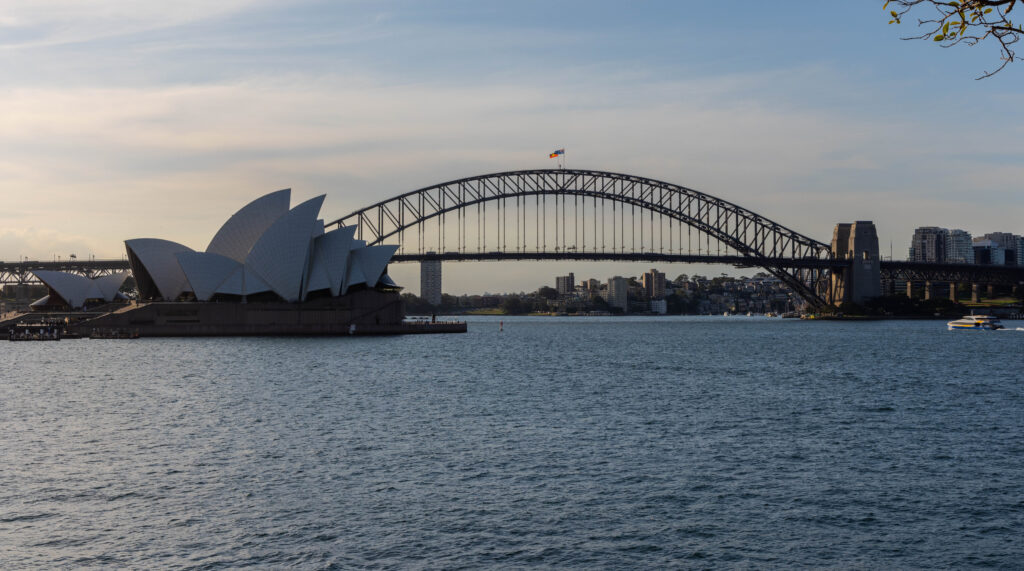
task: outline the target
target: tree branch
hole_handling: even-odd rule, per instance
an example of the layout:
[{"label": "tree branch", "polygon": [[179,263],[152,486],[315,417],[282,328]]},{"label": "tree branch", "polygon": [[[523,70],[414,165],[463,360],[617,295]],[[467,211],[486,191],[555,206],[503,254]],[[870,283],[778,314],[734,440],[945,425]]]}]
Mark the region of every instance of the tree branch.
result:
[{"label": "tree branch", "polygon": [[1011,20],[1009,14],[1019,0],[887,0],[884,5],[892,17],[889,23],[901,24],[904,17],[918,8],[930,6],[934,9],[930,17],[926,15],[918,18],[918,27],[926,30],[923,34],[902,38],[906,40],[921,40],[930,39],[944,47],[949,47],[962,43],[973,46],[993,37],[1000,48],[1001,65],[993,71],[986,71],[979,79],[988,78],[1003,70],[1011,61],[1024,59],[1017,56],[1011,46],[1019,41],[1024,32],[1024,28]]}]

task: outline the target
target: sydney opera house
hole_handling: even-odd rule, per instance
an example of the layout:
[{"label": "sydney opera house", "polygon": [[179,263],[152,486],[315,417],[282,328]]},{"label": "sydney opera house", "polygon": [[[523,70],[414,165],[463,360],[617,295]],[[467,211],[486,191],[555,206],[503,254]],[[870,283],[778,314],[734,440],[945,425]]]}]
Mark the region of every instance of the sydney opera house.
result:
[{"label": "sydney opera house", "polygon": [[356,287],[373,288],[380,285],[395,287],[384,271],[397,246],[369,246],[353,237],[355,227],[347,227],[325,232],[324,222],[318,215],[325,196],[321,195],[289,209],[290,190],[286,189],[263,196],[242,208],[221,227],[204,251],[199,252],[181,244],[167,240],[150,238],[133,239],[125,242],[130,264],[138,286],[140,300],[265,301],[304,302],[313,297],[339,297]]},{"label": "sydney opera house", "polygon": [[[290,188],[261,196],[235,213],[216,233],[205,250],[199,251],[167,239],[141,238],[125,241],[128,259],[138,292],[135,302],[82,322],[82,328],[131,329],[145,336],[198,335],[315,335],[402,332],[403,309],[398,288],[387,274],[388,263],[398,247],[387,245],[370,246],[354,237],[355,227],[343,227],[328,231],[319,215],[323,194],[290,208]],[[57,272],[36,272],[37,277],[49,287],[50,295],[36,303],[37,307],[63,305],[74,309],[116,301],[127,273],[93,279]]]}]

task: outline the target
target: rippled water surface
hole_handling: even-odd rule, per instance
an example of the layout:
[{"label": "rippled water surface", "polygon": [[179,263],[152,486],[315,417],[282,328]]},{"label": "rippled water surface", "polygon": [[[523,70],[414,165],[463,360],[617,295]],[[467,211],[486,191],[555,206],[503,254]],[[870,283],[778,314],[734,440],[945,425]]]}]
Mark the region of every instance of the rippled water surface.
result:
[{"label": "rippled water surface", "polygon": [[846,323],[720,318],[504,318],[471,319],[469,334],[365,338],[66,340],[59,343],[5,343],[0,351],[0,567],[300,567],[780,567],[1020,568],[1024,556],[1024,332],[949,332],[936,321]]}]

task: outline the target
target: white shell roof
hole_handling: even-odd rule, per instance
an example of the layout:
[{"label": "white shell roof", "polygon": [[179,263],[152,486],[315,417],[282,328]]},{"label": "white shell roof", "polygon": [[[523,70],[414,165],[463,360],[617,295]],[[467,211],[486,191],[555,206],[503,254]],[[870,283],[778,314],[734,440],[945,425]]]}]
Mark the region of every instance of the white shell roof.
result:
[{"label": "white shell roof", "polygon": [[216,294],[247,295],[272,291],[289,303],[305,299],[308,292],[329,289],[333,296],[343,295],[353,285],[365,283],[371,287],[377,284],[397,246],[366,246],[365,241],[353,239],[357,227],[343,227],[325,233],[324,221],[317,216],[326,196],[315,197],[289,210],[290,188],[264,195],[243,207],[221,227],[205,252],[196,252],[184,245],[160,239],[135,239],[124,242],[129,251],[146,270],[164,299],[173,300],[186,290],[194,292],[198,300],[208,301]]},{"label": "white shell roof", "polygon": [[341,295],[345,295],[351,286],[365,283],[366,279],[363,274],[361,264],[354,262],[354,252],[359,249],[364,248],[367,243],[363,240],[352,240],[346,266],[346,270],[341,291]]},{"label": "white shell roof", "polygon": [[[344,282],[350,250],[353,244],[353,238],[356,226],[339,228],[326,233],[314,240],[313,253],[309,277],[306,292],[322,289],[329,287],[333,296],[339,295]],[[323,285],[325,277],[328,285]]]},{"label": "white shell roof", "polygon": [[265,231],[279,218],[289,211],[291,189],[283,189],[266,195],[249,203],[229,218],[219,230],[206,248],[206,252],[227,257],[241,263],[245,261],[252,248]]},{"label": "white shell roof", "polygon": [[301,204],[279,218],[266,230],[253,247],[246,260],[246,266],[250,268],[272,288],[274,292],[288,302],[299,302],[302,292],[302,285],[310,255],[313,228],[326,195],[320,195]]},{"label": "white shell roof", "polygon": [[185,274],[177,260],[176,254],[184,252],[194,252],[190,247],[167,240],[147,238],[129,240],[125,242],[127,248],[133,252],[145,267],[164,300],[174,300],[184,291],[188,290],[188,282]]},{"label": "white shell roof", "polygon": [[129,274],[124,272],[95,279],[91,279],[80,275],[65,272],[40,270],[33,272],[40,280],[54,291],[73,308],[81,308],[88,299],[102,299],[109,302],[117,296],[119,289]]},{"label": "white shell roof", "polygon": [[371,246],[353,250],[351,254],[353,265],[358,264],[365,282],[368,287],[373,287],[377,285],[389,261],[398,248],[398,246],[390,245],[380,245],[376,246]]},{"label": "white shell roof", "polygon": [[92,280],[98,288],[102,296],[105,301],[112,301],[119,296],[119,291],[124,282],[130,274],[130,272],[121,272],[97,278]]},{"label": "white shell roof", "polygon": [[208,301],[217,291],[219,286],[223,283],[236,271],[242,269],[242,264],[230,258],[217,254],[205,252],[182,252],[175,255],[178,262],[185,274],[197,299],[201,301]]},{"label": "white shell roof", "polygon": [[217,289],[217,293],[237,295],[249,295],[271,291],[271,288],[249,268],[244,266],[239,266],[237,270],[222,283]]}]

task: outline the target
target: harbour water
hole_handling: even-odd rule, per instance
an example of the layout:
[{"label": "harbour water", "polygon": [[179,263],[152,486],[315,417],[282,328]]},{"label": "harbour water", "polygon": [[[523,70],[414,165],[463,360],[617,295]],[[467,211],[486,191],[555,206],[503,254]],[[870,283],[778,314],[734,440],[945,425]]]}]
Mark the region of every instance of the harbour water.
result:
[{"label": "harbour water", "polygon": [[816,322],[751,318],[521,318],[471,317],[468,334],[382,337],[92,340],[8,344],[0,354],[0,567],[265,568],[700,567],[1019,568],[1024,560],[1024,344],[1024,322],[1006,321],[1008,332],[949,332],[943,321]]}]

